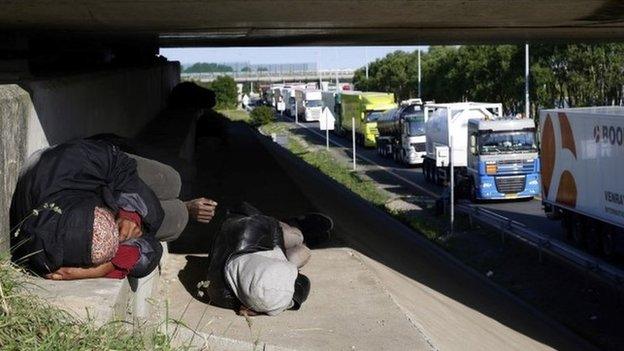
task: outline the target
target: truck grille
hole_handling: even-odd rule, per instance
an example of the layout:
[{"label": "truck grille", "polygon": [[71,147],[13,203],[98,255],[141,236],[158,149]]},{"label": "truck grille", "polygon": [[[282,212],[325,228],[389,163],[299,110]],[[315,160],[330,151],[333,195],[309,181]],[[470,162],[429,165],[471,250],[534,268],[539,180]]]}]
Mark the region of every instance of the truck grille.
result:
[{"label": "truck grille", "polygon": [[422,152],[426,151],[426,143],[424,142],[420,142],[422,143],[413,143],[411,144],[414,148],[416,152]]},{"label": "truck grille", "polygon": [[528,162],[524,160],[499,160],[498,163],[498,174],[509,174],[528,173],[532,173],[534,170],[534,162],[532,161]]},{"label": "truck grille", "polygon": [[518,193],[524,191],[526,182],[526,178],[523,174],[522,176],[503,176],[495,177],[496,188],[498,192],[506,194],[513,193]]},{"label": "truck grille", "polygon": [[319,120],[321,115],[321,111],[319,110],[311,110],[310,113],[311,118],[314,120]]}]

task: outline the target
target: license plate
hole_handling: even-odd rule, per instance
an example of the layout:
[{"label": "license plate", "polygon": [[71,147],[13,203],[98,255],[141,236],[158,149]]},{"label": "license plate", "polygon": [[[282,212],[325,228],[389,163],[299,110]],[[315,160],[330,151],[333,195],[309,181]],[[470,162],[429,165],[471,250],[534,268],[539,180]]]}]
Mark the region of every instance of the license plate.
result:
[{"label": "license plate", "polygon": [[517,198],[518,195],[516,194],[505,194],[505,198]]}]

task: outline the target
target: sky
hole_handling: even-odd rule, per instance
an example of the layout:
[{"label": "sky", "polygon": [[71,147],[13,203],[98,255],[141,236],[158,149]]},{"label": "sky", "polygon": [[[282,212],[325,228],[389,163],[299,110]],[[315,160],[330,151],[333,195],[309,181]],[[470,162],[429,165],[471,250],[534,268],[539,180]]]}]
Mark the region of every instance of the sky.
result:
[{"label": "sky", "polygon": [[185,66],[198,62],[224,63],[231,62],[247,62],[253,64],[315,63],[319,62],[320,69],[354,69],[364,66],[366,62],[366,57],[370,61],[383,57],[387,54],[396,50],[413,51],[419,48],[426,50],[426,46],[378,46],[374,47],[256,47],[234,48],[162,48],[159,53],[170,60],[179,61]]}]

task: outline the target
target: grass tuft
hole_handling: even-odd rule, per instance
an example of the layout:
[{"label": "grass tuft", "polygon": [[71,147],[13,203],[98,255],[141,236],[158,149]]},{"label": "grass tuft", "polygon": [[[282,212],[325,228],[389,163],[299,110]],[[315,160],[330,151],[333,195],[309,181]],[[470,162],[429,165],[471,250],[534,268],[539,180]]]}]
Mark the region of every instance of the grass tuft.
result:
[{"label": "grass tuft", "polygon": [[164,350],[171,350],[169,338],[155,329],[145,328],[140,328],[124,322],[113,322],[97,327],[91,320],[81,321],[61,309],[51,305],[30,292],[25,272],[13,264],[6,256],[0,258],[0,340],[0,350]]}]

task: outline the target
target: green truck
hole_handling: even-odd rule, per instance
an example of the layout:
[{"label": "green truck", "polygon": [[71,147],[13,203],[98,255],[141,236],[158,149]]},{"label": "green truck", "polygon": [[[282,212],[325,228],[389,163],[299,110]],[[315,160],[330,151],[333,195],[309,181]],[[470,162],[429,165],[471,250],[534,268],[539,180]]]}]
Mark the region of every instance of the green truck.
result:
[{"label": "green truck", "polygon": [[393,93],[353,91],[340,93],[341,111],[339,122],[339,129],[342,134],[351,133],[353,123],[355,126],[356,142],[360,145],[367,147],[375,147],[377,138],[379,134],[377,128],[377,121],[383,112],[389,109],[397,107]]}]

